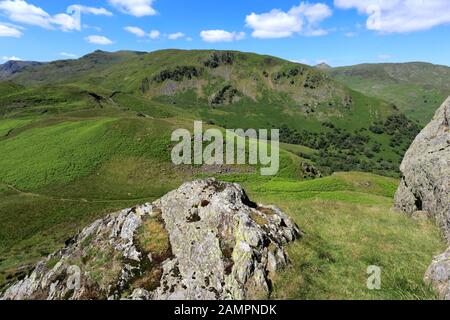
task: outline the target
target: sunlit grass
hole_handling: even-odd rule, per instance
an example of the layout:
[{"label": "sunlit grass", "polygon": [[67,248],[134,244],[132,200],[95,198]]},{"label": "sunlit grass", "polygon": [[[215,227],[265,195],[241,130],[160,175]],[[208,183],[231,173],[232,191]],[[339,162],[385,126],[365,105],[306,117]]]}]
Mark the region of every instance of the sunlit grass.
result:
[{"label": "sunlit grass", "polygon": [[[438,231],[432,222],[416,222],[402,214],[391,211],[391,199],[385,198],[371,204],[352,201],[323,199],[319,194],[315,200],[297,200],[289,194],[277,195],[270,194],[260,195],[255,196],[262,201],[275,203],[288,212],[305,233],[303,238],[288,247],[288,251],[292,264],[286,271],[279,273],[274,282],[274,299],[435,299],[433,292],[423,284],[423,275],[433,256],[443,250],[444,247]],[[382,271],[382,290],[368,290],[366,269],[372,265],[380,266]]]}]

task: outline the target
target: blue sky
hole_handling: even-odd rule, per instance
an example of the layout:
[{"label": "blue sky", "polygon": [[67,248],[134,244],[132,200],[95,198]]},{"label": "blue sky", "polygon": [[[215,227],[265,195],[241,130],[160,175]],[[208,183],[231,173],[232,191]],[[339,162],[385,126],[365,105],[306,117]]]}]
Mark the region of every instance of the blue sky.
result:
[{"label": "blue sky", "polygon": [[11,58],[44,61],[78,57],[98,49],[113,51],[126,49],[130,50],[151,51],[167,48],[194,49],[230,49],[268,54],[303,63],[316,64],[324,61],[334,66],[348,65],[366,62],[390,62],[423,61],[439,64],[450,65],[450,0],[331,0],[315,1],[281,0],[276,1],[262,0],[99,0],[94,1],[78,0],[45,1],[41,0],[0,0],[0,63]]}]

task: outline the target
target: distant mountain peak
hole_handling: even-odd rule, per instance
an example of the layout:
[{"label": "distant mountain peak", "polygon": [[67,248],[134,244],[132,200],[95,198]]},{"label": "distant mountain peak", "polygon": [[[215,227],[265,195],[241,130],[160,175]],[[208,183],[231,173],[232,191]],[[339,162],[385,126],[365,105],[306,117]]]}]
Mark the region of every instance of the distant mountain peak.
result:
[{"label": "distant mountain peak", "polygon": [[332,67],[328,64],[323,62],[323,63],[318,64],[315,66],[317,69],[324,70],[332,69]]},{"label": "distant mountain peak", "polygon": [[22,71],[23,69],[27,67],[31,67],[41,65],[44,63],[33,61],[11,60],[5,63],[0,65],[0,80],[4,80],[17,73]]}]

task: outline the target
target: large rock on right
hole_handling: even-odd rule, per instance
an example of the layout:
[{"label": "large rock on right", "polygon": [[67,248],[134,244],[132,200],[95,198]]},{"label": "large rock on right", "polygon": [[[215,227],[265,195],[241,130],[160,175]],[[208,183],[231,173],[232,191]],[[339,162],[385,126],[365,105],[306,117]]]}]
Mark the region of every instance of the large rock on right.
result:
[{"label": "large rock on right", "polygon": [[436,219],[436,221],[442,230],[445,238],[450,243],[450,199],[449,195],[450,189],[450,132],[449,128],[450,118],[450,96],[438,110],[433,119],[423,130],[417,137],[407,152],[401,165],[402,179],[398,190],[395,197],[395,207],[407,213],[412,214],[418,211],[424,211]]},{"label": "large rock on right", "polygon": [[[401,165],[402,178],[397,192],[395,196],[395,207],[400,210],[412,215],[418,211],[425,212],[434,219],[442,231],[445,239],[450,245],[450,132],[449,128],[450,120],[450,96],[437,111],[433,119],[422,131],[417,137],[407,152]],[[435,257],[425,276],[426,283],[432,285],[442,299],[450,299],[450,247],[447,252]]]}]

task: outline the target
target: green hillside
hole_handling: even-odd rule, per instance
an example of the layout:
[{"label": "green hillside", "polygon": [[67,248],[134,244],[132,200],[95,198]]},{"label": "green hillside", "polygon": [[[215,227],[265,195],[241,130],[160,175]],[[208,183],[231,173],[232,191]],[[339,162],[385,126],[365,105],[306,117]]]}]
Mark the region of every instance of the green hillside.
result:
[{"label": "green hillside", "polygon": [[450,94],[450,67],[418,62],[413,63],[393,64],[367,64],[329,69],[327,71],[333,78],[345,84],[351,88],[367,95],[376,97],[395,104],[403,112],[412,119],[417,121],[424,125],[430,121],[436,110],[440,105]]},{"label": "green hillside", "polygon": [[0,99],[0,110],[8,115],[51,114],[83,109],[100,113],[102,109],[137,112],[144,116],[169,118],[175,116],[203,120],[224,128],[283,128],[282,142],[306,146],[319,151],[312,159],[326,173],[337,171],[360,170],[395,176],[402,156],[412,139],[419,131],[419,126],[405,118],[390,104],[349,89],[315,68],[282,60],[274,57],[230,51],[198,51],[164,50],[150,53],[124,51],[115,53],[98,51],[76,60],[58,61],[27,69],[10,79],[20,87]]}]

